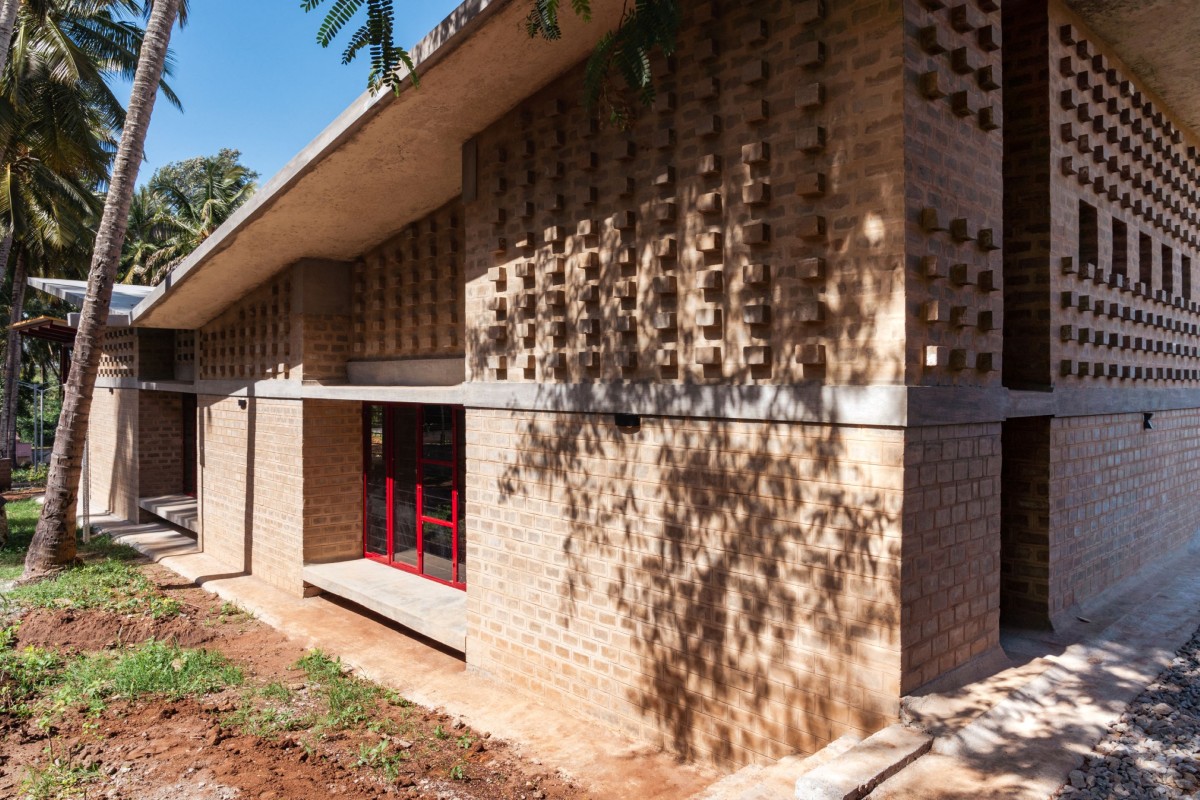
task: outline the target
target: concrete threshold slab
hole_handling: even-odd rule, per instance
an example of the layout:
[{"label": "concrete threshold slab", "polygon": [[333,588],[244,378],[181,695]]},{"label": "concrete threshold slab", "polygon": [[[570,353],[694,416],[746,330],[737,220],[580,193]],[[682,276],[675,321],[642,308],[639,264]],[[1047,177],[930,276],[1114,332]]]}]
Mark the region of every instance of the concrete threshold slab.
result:
[{"label": "concrete threshold slab", "polygon": [[466,592],[366,559],[356,559],[348,561],[308,565],[303,568],[302,577],[305,582],[333,595],[346,599],[373,611],[426,637],[461,653],[466,650]]},{"label": "concrete threshold slab", "polygon": [[128,524],[130,531],[120,536],[163,566],[244,609],[305,647],[318,648],[337,657],[364,677],[395,690],[412,702],[456,716],[472,727],[509,742],[517,752],[548,771],[558,771],[583,785],[592,797],[673,800],[694,797],[722,776],[714,769],[681,763],[668,753],[596,723],[541,704],[536,697],[492,681],[457,658],[384,623],[319,596],[306,598],[287,594],[257,578],[236,571],[197,549],[193,541],[164,525],[139,526],[94,517],[95,522],[109,530]]},{"label": "concrete threshold slab", "polygon": [[194,496],[182,494],[138,498],[138,508],[194,533],[199,533],[198,501]]}]

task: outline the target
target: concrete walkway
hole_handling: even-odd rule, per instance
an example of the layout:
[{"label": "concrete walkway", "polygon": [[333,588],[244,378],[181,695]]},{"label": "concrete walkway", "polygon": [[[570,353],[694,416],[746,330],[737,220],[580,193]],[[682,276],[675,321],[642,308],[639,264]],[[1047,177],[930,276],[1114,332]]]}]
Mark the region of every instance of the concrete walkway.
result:
[{"label": "concrete walkway", "polygon": [[1134,587],[1124,587],[1120,597],[1102,599],[1080,612],[1080,621],[1056,633],[1008,633],[1003,646],[1014,663],[990,676],[961,687],[906,700],[911,721],[936,736],[932,751],[881,785],[869,797],[879,800],[948,800],[952,798],[1014,798],[1044,800],[1057,791],[1126,708],[1163,670],[1200,625],[1200,548],[1194,546],[1142,577]]},{"label": "concrete walkway", "polygon": [[435,649],[378,620],[320,597],[301,598],[288,595],[251,576],[230,574],[228,568],[197,550],[194,541],[164,525],[134,525],[96,518],[92,521],[118,541],[132,545],[160,564],[243,608],[306,647],[317,647],[339,657],[366,677],[398,691],[412,701],[462,718],[467,724],[513,743],[524,756],[552,771],[559,770],[586,787],[596,798],[638,798],[642,800],[676,800],[693,796],[721,777],[718,773],[696,766],[679,764],[673,757],[594,724],[542,705],[530,697],[498,685],[467,669],[461,658]]}]

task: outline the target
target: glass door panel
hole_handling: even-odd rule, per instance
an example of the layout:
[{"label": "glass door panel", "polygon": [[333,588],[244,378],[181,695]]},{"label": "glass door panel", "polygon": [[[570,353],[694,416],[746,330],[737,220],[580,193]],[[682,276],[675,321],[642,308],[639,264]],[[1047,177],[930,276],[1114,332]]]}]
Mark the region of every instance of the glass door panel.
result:
[{"label": "glass door panel", "polygon": [[423,437],[421,457],[426,460],[441,461],[450,463],[454,456],[454,410],[451,406],[422,406]]},{"label": "glass door panel", "polygon": [[418,479],[416,452],[417,442],[418,410],[412,406],[395,406],[390,408],[392,419],[391,453],[393,474],[392,483],[392,561],[415,568],[419,568],[419,551],[417,531]]},{"label": "glass door panel", "polygon": [[365,456],[364,461],[365,555],[461,588],[465,583],[465,544],[460,489],[463,478],[463,410],[449,406],[381,405],[364,405]]},{"label": "glass door panel", "polygon": [[424,463],[421,483],[423,491],[422,517],[450,523],[453,521],[454,505],[453,469],[449,466],[438,464]]},{"label": "glass door panel", "polygon": [[385,430],[385,418],[384,407],[377,405],[367,405],[364,410],[364,425],[366,429],[364,483],[365,525],[365,553],[369,556],[388,558],[388,532],[387,465],[384,448]]},{"label": "glass door panel", "polygon": [[443,581],[452,582],[454,578],[453,569],[453,528],[435,523],[423,521],[422,526],[423,558],[423,573]]}]

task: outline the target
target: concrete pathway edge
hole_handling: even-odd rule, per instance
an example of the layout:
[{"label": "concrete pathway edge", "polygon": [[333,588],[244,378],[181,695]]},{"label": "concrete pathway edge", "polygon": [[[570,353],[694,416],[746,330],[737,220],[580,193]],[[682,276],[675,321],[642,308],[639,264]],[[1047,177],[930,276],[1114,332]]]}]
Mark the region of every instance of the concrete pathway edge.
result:
[{"label": "concrete pathway edge", "polygon": [[1091,639],[1070,645],[1059,655],[1050,657],[1055,663],[960,729],[937,737],[929,754],[879,786],[870,796],[877,800],[999,797],[1044,800],[1062,785],[1130,703],[1169,666],[1177,650],[1185,644],[1200,625],[1200,562],[1194,548],[1181,555],[1174,575],[1162,582],[1147,600],[1121,616]]}]

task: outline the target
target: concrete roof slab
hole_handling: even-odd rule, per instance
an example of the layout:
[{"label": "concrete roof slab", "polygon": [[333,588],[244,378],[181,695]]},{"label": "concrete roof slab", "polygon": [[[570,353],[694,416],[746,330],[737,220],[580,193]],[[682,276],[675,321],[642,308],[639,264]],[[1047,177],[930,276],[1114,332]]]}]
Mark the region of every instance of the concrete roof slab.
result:
[{"label": "concrete roof slab", "polygon": [[593,20],[586,25],[569,12],[563,13],[563,39],[552,43],[528,39],[521,24],[529,5],[512,0],[467,0],[413,50],[420,75],[420,88],[405,84],[398,94],[363,95],[292,161],[163,282],[133,313],[134,324],[149,327],[197,328],[215,318],[227,305],[302,257],[350,261],[461,193],[461,150],[463,143],[533,92],[584,59],[601,33],[618,24],[622,6],[617,0],[593,1]]},{"label": "concrete roof slab", "polygon": [[1066,0],[1067,6],[1076,13],[1115,50],[1117,54],[1170,108],[1182,123],[1195,132],[1200,130],[1200,18],[1194,0]]}]

